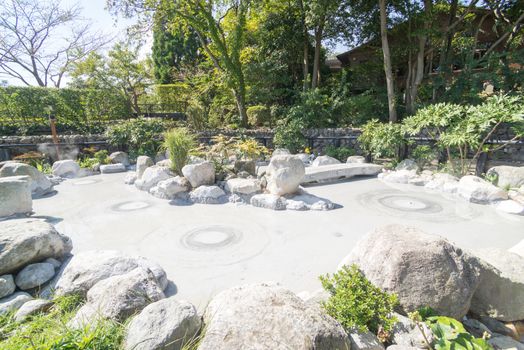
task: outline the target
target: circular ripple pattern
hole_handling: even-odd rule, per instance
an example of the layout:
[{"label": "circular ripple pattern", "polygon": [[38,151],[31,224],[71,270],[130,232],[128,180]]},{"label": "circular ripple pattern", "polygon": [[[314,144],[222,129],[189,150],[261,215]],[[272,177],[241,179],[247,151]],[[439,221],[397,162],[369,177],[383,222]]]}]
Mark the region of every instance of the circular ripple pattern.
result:
[{"label": "circular ripple pattern", "polygon": [[116,204],[111,207],[111,210],[121,212],[126,212],[138,210],[147,208],[151,206],[151,204],[147,202],[143,201],[126,201],[128,202],[124,202]]},{"label": "circular ripple pattern", "polygon": [[243,236],[241,231],[228,227],[217,225],[194,229],[188,232],[181,238],[181,243],[184,247],[197,250],[214,250],[223,248],[239,242]]},{"label": "circular ripple pattern", "polygon": [[407,193],[399,190],[379,190],[362,194],[357,197],[358,202],[365,207],[373,210],[373,213],[379,213],[390,216],[396,216],[406,219],[435,222],[452,222],[470,220],[480,215],[479,211],[467,202],[447,199],[443,197],[433,194],[411,192]]}]

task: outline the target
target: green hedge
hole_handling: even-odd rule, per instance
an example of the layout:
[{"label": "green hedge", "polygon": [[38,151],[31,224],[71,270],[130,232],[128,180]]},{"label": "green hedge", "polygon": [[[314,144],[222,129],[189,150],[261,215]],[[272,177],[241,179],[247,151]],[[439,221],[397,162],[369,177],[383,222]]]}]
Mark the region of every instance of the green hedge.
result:
[{"label": "green hedge", "polygon": [[98,133],[102,132],[107,124],[115,120],[127,119],[131,113],[130,106],[125,96],[113,90],[69,89],[63,89],[32,87],[2,87],[0,91],[0,135],[23,135],[49,133],[48,115],[51,107],[52,113],[56,118],[58,132]]}]

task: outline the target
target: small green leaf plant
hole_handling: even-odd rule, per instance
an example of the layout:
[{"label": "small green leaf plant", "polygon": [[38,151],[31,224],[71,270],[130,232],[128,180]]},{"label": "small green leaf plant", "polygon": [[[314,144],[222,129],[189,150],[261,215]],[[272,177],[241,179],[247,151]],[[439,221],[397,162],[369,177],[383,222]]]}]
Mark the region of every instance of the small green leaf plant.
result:
[{"label": "small green leaf plant", "polygon": [[393,310],[397,306],[398,302],[397,296],[386,292],[375,286],[361,273],[356,265],[344,266],[332,276],[328,274],[320,277],[323,288],[330,294],[330,298],[321,304],[327,313],[338,321],[347,330],[351,330],[355,329],[361,332],[371,331],[375,334],[382,335],[378,338],[384,341],[387,340],[392,329],[397,320],[393,315]]}]

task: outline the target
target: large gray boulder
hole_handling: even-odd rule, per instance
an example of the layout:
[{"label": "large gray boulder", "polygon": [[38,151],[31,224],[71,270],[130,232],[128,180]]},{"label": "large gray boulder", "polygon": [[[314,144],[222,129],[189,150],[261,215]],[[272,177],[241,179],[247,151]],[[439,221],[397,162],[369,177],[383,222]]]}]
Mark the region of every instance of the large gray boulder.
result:
[{"label": "large gray boulder", "polygon": [[151,158],[147,156],[140,156],[137,158],[136,165],[136,171],[137,179],[141,179],[142,176],[144,172],[147,168],[152,166],[155,164],[152,158]]},{"label": "large gray boulder", "polygon": [[379,228],[365,235],[347,257],[342,261],[341,265],[347,265],[356,264],[365,276],[375,285],[391,293],[397,294],[403,312],[410,312],[426,306],[433,308],[439,314],[459,319],[466,314],[469,309],[472,296],[480,282],[479,274],[480,266],[478,260],[439,236],[427,234],[416,228],[399,225],[389,225]]},{"label": "large gray boulder", "polygon": [[18,214],[24,214],[32,212],[32,199],[30,187],[30,178],[27,176],[14,176],[10,177],[0,178],[0,217],[6,217]]},{"label": "large gray boulder", "polygon": [[0,177],[19,176],[28,176],[30,179],[30,186],[31,192],[33,196],[41,196],[47,194],[53,190],[53,185],[49,179],[45,175],[41,173],[34,167],[27,164],[14,162],[12,163],[8,163],[0,169]]},{"label": "large gray boulder", "polygon": [[327,155],[322,155],[324,156],[319,156],[313,160],[313,161],[311,165],[313,167],[315,167],[327,165],[340,164],[341,162],[337,159]]},{"label": "large gray boulder", "polygon": [[179,350],[199,332],[201,325],[201,319],[193,305],[186,301],[179,301],[172,297],[157,301],[147,306],[136,316],[132,319],[127,328],[124,344],[124,349],[135,350]]},{"label": "large gray boulder", "polygon": [[167,168],[159,166],[153,166],[146,168],[141,177],[138,177],[134,184],[139,190],[148,191],[162,181],[173,177],[172,172]]},{"label": "large gray boulder", "polygon": [[519,167],[513,166],[497,166],[490,168],[486,174],[487,176],[491,176],[495,178],[495,183],[498,187],[505,188],[518,188],[524,185],[524,166]]},{"label": "large gray boulder", "polygon": [[201,163],[193,164],[188,164],[182,168],[182,172],[184,176],[190,183],[193,188],[205,185],[213,185],[215,182],[215,169],[213,163],[206,161]]},{"label": "large gray boulder", "polygon": [[168,283],[165,271],[157,264],[143,257],[129,256],[117,251],[107,250],[103,251],[88,251],[75,254],[68,263],[63,265],[61,270],[54,284],[54,288],[57,295],[65,295],[77,293],[82,295],[86,295],[87,291],[97,283],[108,278],[125,274],[139,267],[145,269],[151,270],[156,278],[159,285],[164,291]]},{"label": "large gray boulder", "polygon": [[218,204],[225,203],[227,200],[226,194],[220,187],[216,186],[208,186],[202,185],[195,189],[190,193],[190,198],[193,202],[203,204]]},{"label": "large gray boulder", "polygon": [[149,192],[156,197],[163,199],[172,199],[179,195],[188,191],[190,186],[188,181],[184,177],[176,176],[159,182],[156,186],[150,189]]},{"label": "large gray boulder", "polygon": [[15,292],[16,286],[14,282],[14,279],[12,275],[3,275],[1,276],[0,277],[0,298],[3,298]]},{"label": "large gray boulder", "polygon": [[115,164],[121,164],[125,167],[129,166],[130,164],[128,155],[124,152],[118,151],[119,152],[114,152],[109,155],[109,159],[110,158],[112,163]]},{"label": "large gray boulder", "polygon": [[304,301],[290,291],[273,284],[254,284],[230,288],[214,297],[205,310],[204,319],[206,331],[198,350],[245,349],[311,349],[319,350],[350,349],[350,342],[346,333],[339,323],[324,313],[317,307],[308,306]]},{"label": "large gray boulder", "polygon": [[283,155],[281,156],[274,156],[272,157],[269,165],[266,170],[267,185],[267,189],[270,194],[279,195],[279,196],[288,194],[292,194],[298,191],[299,186],[305,175],[305,167],[302,161],[298,157],[287,155]]},{"label": "large gray boulder", "polygon": [[10,273],[15,272],[27,265],[34,262],[42,261],[50,257],[57,258],[61,258],[69,254],[72,249],[72,242],[68,237],[58,233],[53,226],[43,221],[36,219],[18,219],[8,221],[0,222],[0,274]]},{"label": "large gray boulder", "polygon": [[471,311],[478,315],[491,317],[503,321],[515,321],[524,319],[524,257],[517,254],[500,249],[495,248],[475,250],[475,254],[482,260],[481,279],[480,283],[473,296],[471,304]]},{"label": "large gray boulder", "polygon": [[17,292],[4,298],[0,299],[0,315],[18,310],[23,304],[33,299],[28,293],[24,292]]},{"label": "large gray boulder", "polygon": [[457,190],[458,195],[471,202],[475,203],[484,204],[500,200],[504,200],[508,198],[508,194],[503,190],[480,178],[475,176],[467,175],[460,179]]},{"label": "large gray boulder", "polygon": [[46,282],[52,279],[55,273],[55,269],[53,265],[49,263],[34,263],[26,266],[16,275],[15,282],[18,287],[22,290],[27,290],[38,287],[42,285]]},{"label": "large gray boulder", "polygon": [[80,167],[78,163],[77,163],[73,160],[61,160],[53,163],[52,167],[52,171],[53,175],[68,178],[76,178],[80,170]]},{"label": "large gray boulder", "polygon": [[88,291],[86,303],[79,309],[69,325],[76,328],[91,324],[99,318],[123,321],[137,312],[141,311],[144,307],[151,303],[166,298],[154,275],[149,269],[137,268],[127,273],[122,275],[110,277],[97,283]]}]

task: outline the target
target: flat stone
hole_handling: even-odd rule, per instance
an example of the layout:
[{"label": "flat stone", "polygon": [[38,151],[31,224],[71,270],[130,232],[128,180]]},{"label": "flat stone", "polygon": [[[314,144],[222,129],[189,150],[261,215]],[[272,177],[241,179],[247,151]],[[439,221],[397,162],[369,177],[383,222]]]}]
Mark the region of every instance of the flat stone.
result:
[{"label": "flat stone", "polygon": [[4,275],[0,276],[0,298],[3,298],[10,295],[14,293],[16,286],[14,282],[14,279],[12,275]]},{"label": "flat stone", "polygon": [[342,164],[328,165],[320,167],[309,167],[305,169],[305,176],[302,183],[323,182],[336,180],[344,178],[350,178],[356,176],[372,176],[376,175],[382,171],[382,166],[373,164],[368,164],[350,163],[348,164]]},{"label": "flat stone", "polygon": [[275,210],[286,210],[286,202],[285,198],[277,195],[269,194],[258,194],[253,196],[250,200],[250,204],[256,207]]},{"label": "flat stone", "polygon": [[193,202],[203,204],[219,204],[227,202],[227,198],[226,194],[220,187],[216,186],[200,186],[194,190],[190,194],[190,198]]},{"label": "flat stone", "polygon": [[102,174],[117,173],[122,172],[126,172],[126,167],[124,164],[120,163],[114,163],[116,164],[111,164],[101,165],[100,167],[100,171]]},{"label": "flat stone", "polygon": [[17,292],[4,298],[0,299],[0,315],[5,314],[5,313],[18,310],[23,304],[33,299],[28,293],[24,292]]},{"label": "flat stone", "polygon": [[245,195],[253,195],[261,191],[261,185],[259,179],[248,179],[234,178],[226,181],[225,190],[229,192],[234,194]]},{"label": "flat stone", "polygon": [[18,310],[15,315],[15,321],[19,322],[23,322],[27,317],[40,313],[45,312],[53,305],[53,302],[48,300],[42,299],[33,299],[35,300],[30,300],[24,303]]},{"label": "flat stone", "polygon": [[30,178],[27,176],[14,176],[8,177],[0,178],[0,217],[6,217],[18,214],[26,214],[32,212],[32,198],[30,186]]},{"label": "flat stone", "polygon": [[55,273],[55,269],[53,265],[48,263],[37,263],[33,264],[30,264],[26,266],[16,275],[15,282],[18,287],[22,290],[27,290],[38,287],[42,285],[46,282],[52,279]]}]

